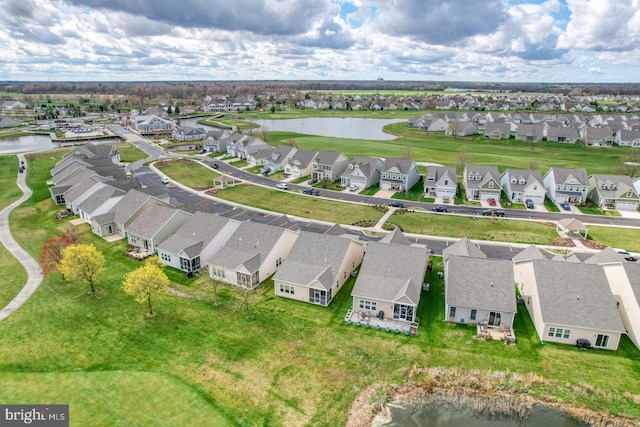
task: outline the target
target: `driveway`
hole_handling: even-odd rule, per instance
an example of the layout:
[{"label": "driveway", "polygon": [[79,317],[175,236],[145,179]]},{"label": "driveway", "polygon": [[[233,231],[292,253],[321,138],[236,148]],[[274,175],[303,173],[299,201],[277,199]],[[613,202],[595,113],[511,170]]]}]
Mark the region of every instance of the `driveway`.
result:
[{"label": "driveway", "polygon": [[616,211],[623,217],[625,218],[629,218],[640,219],[640,212],[636,211],[631,211],[621,210]]}]

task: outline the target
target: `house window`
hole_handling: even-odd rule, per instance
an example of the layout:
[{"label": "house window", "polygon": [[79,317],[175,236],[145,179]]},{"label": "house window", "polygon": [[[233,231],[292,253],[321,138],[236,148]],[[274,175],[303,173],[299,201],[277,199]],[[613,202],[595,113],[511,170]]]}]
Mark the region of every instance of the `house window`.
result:
[{"label": "house window", "polygon": [[477,312],[477,310],[476,309],[472,309],[470,315],[470,320],[472,321],[476,320]]},{"label": "house window", "polygon": [[171,256],[168,254],[164,253],[160,253],[160,257],[162,261],[169,262],[171,262]]},{"label": "house window", "polygon": [[346,279],[347,275],[347,273],[348,272],[344,271],[344,277],[342,278]]},{"label": "house window", "polygon": [[214,277],[226,278],[225,277],[225,270],[223,269],[219,269],[214,267],[212,270],[212,273]]},{"label": "house window", "polygon": [[557,328],[555,332],[555,337],[560,338],[562,337],[563,333],[563,329],[561,328]]},{"label": "house window", "polygon": [[568,339],[570,336],[570,331],[569,329],[565,329],[564,332],[563,337],[564,339]]},{"label": "house window", "polygon": [[281,284],[280,287],[280,292],[284,294],[294,295],[295,294],[295,290],[294,286]]},{"label": "house window", "polygon": [[595,346],[598,347],[603,348],[607,348],[608,346],[609,337],[608,335],[598,334],[596,340]]},{"label": "house window", "polygon": [[282,264],[282,259],[280,258],[279,257],[276,261],[276,267],[277,267]]},{"label": "house window", "polygon": [[414,321],[414,306],[410,305],[400,304],[394,304],[394,311],[393,318],[399,320]]},{"label": "house window", "polygon": [[457,307],[454,306],[450,307],[449,317],[451,318],[455,318],[456,312],[456,308]]},{"label": "house window", "polygon": [[377,303],[375,302],[370,301],[366,300],[360,300],[359,303],[359,308],[362,309],[375,311],[377,308]]},{"label": "house window", "polygon": [[445,186],[448,186],[449,185],[449,181],[447,180],[445,180],[444,183]]},{"label": "house window", "polygon": [[494,185],[493,181],[490,181],[489,184],[489,188],[493,188],[494,186]]},{"label": "house window", "polygon": [[632,192],[633,191],[629,190],[626,195],[626,197],[630,198],[631,196],[632,198]]},{"label": "house window", "polygon": [[555,328],[551,327],[552,328],[549,328],[548,336],[550,337],[554,337],[555,333]]}]

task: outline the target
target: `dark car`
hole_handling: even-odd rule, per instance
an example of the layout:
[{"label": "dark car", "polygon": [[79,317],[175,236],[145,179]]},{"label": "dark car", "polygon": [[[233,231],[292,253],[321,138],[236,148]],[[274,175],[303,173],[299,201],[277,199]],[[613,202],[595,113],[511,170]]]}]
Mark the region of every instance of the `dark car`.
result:
[{"label": "dark car", "polygon": [[525,202],[526,208],[530,209],[534,209],[535,206],[532,200],[531,199],[527,199]]},{"label": "dark car", "polygon": [[318,180],[314,178],[310,179],[306,182],[310,185],[312,185],[318,182]]},{"label": "dark car", "polygon": [[216,163],[214,163],[210,166],[214,169],[218,169],[219,165]]},{"label": "dark car", "polygon": [[312,195],[318,195],[320,194],[319,190],[313,188],[309,188],[302,191],[303,194]]},{"label": "dark car", "polygon": [[404,206],[403,202],[398,201],[394,201],[389,204],[390,207],[403,208]]},{"label": "dark car", "polygon": [[435,212],[440,212],[444,213],[448,212],[447,208],[448,207],[444,206],[439,205],[441,206],[436,206],[432,209],[434,213]]},{"label": "dark car", "polygon": [[490,216],[494,215],[496,216],[503,217],[505,216],[505,212],[501,210],[495,209],[483,209],[482,211],[482,215],[485,216]]}]

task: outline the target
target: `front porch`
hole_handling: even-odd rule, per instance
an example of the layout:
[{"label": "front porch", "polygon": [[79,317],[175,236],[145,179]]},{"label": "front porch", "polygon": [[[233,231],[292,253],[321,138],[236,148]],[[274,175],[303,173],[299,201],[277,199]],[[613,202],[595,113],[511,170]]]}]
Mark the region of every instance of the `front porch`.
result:
[{"label": "front porch", "polygon": [[498,327],[492,326],[477,324],[477,337],[481,339],[489,340],[493,340],[504,341],[508,344],[515,344],[516,340],[515,334],[512,329],[508,329],[503,326]]},{"label": "front porch", "polygon": [[408,322],[385,317],[373,312],[365,310],[349,310],[345,316],[345,322],[366,328],[374,328],[378,330],[382,330],[388,332],[394,332],[398,334],[402,333],[406,335],[417,335],[418,319],[413,322]]}]

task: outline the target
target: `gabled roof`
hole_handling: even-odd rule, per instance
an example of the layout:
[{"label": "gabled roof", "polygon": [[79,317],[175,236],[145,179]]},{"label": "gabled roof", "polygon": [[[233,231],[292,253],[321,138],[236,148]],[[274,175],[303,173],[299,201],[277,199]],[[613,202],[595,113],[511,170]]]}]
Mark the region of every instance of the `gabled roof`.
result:
[{"label": "gabled roof", "polygon": [[201,250],[208,245],[227,224],[233,220],[216,215],[200,212],[196,212],[175,233],[159,245],[157,249],[173,254],[178,254],[184,251],[191,260],[200,254]]},{"label": "gabled roof", "polygon": [[431,165],[427,167],[425,184],[432,180],[436,183],[445,177],[448,177],[455,187],[457,180],[457,172],[456,167],[436,166]]},{"label": "gabled roof", "polygon": [[243,267],[249,272],[253,272],[257,271],[267,255],[271,252],[283,234],[290,231],[283,228],[265,224],[261,224],[249,222],[242,222],[224,246],[209,262],[214,265],[235,269]]},{"label": "gabled roof", "polygon": [[588,127],[585,132],[585,139],[600,139],[611,138],[613,137],[613,133],[612,129],[607,127],[602,127],[598,128]]},{"label": "gabled roof", "polygon": [[361,156],[357,156],[350,162],[350,166],[343,172],[342,177],[349,177],[353,172],[356,166],[362,173],[366,177],[370,177],[371,175],[376,169],[378,162],[381,162],[381,159],[373,157]]},{"label": "gabled roof", "polygon": [[484,134],[486,135],[494,132],[497,131],[502,134],[510,134],[511,130],[511,126],[509,123],[501,122],[490,122],[485,125],[485,129]]},{"label": "gabled roof", "polygon": [[603,264],[622,263],[626,260],[611,247],[607,247],[594,255],[585,260],[585,263],[592,264],[597,264],[601,265]]},{"label": "gabled roof", "polygon": [[533,260],[532,264],[539,297],[542,320],[546,323],[582,328],[620,332],[625,331],[619,316],[613,296],[606,276],[603,267],[599,265],[570,263],[547,260]]},{"label": "gabled roof", "polygon": [[574,138],[578,138],[578,133],[576,129],[572,127],[566,127],[550,127],[547,132],[547,137],[557,137]]},{"label": "gabled roof", "polygon": [[275,219],[267,223],[267,224],[284,228],[289,229],[296,231],[300,229],[300,228],[297,224],[292,221],[285,215],[281,215]]},{"label": "gabled roof", "polygon": [[529,245],[522,251],[513,257],[512,258],[512,262],[517,262],[528,261],[534,259],[547,259],[539,249],[534,245]]},{"label": "gabled roof", "polygon": [[152,239],[155,235],[178,211],[175,207],[168,206],[163,203],[154,202],[146,205],[140,213],[127,227],[127,233],[136,235],[145,239]]},{"label": "gabled roof", "polygon": [[306,150],[302,149],[298,149],[294,155],[293,155],[288,163],[299,168],[304,169],[313,161],[315,157],[318,153],[315,151]]},{"label": "gabled roof", "polygon": [[[500,174],[496,166],[470,165],[465,166],[465,184],[466,188],[481,188],[485,186],[491,179],[496,183],[497,187],[496,189],[499,189],[500,183]],[[475,177],[478,173],[480,176],[480,180],[470,179],[468,178],[471,176]]]},{"label": "gabled roof", "polygon": [[339,224],[335,224],[332,226],[326,231],[323,234],[335,236],[342,236],[346,234],[347,234],[345,229]]},{"label": "gabled roof", "polygon": [[512,263],[506,260],[486,259],[455,255],[451,255],[448,259],[448,264],[446,282],[446,304],[453,306],[459,306],[516,313],[517,310],[513,268]]},{"label": "gabled roof", "polygon": [[136,189],[133,189],[128,191],[116,205],[111,209],[115,213],[114,218],[114,222],[117,224],[123,224],[131,218],[131,217],[151,196],[143,192]]},{"label": "gabled roof", "polygon": [[[511,191],[522,191],[527,187],[533,184],[537,184],[540,186],[540,190],[544,192],[544,186],[541,173],[537,170],[512,169],[508,169],[503,172],[503,176],[507,177]],[[517,179],[515,183],[511,182],[513,178]],[[519,183],[524,180],[524,185]]]},{"label": "gabled roof", "polygon": [[87,179],[76,184],[72,187],[66,192],[64,193],[66,202],[74,202],[88,191],[97,184],[101,182],[96,179],[97,178],[92,177]]},{"label": "gabled roof", "polygon": [[442,257],[444,262],[446,262],[449,256],[452,255],[466,256],[480,258],[486,258],[486,254],[481,250],[472,242],[467,237],[463,237],[462,239],[451,245],[445,248],[442,253]]},{"label": "gabled roof", "polygon": [[640,305],[640,264],[636,263],[626,262],[623,265],[627,276],[631,286],[632,290],[639,305]]},{"label": "gabled roof", "polygon": [[193,214],[197,211],[206,212],[204,213],[214,214],[218,213],[215,207],[215,203],[212,199],[202,198],[190,203],[180,205],[176,207],[183,211]]},{"label": "gabled roof", "polygon": [[[331,235],[301,232],[292,249],[287,259],[275,274],[273,279],[311,287],[320,287],[326,290],[331,289],[337,278],[337,275],[351,245],[363,245],[361,243]],[[342,277],[338,278],[342,281]]]},{"label": "gabled roof", "polygon": [[400,173],[404,175],[408,175],[415,166],[415,162],[411,159],[397,158],[385,158],[384,165],[382,171],[387,172],[393,168],[397,168],[400,172]]},{"label": "gabled roof", "polygon": [[640,130],[620,130],[619,135],[619,137],[620,141],[632,141],[640,139]]},{"label": "gabled roof", "polygon": [[77,208],[89,214],[93,213],[93,212],[109,199],[113,197],[122,196],[126,193],[125,192],[109,185],[105,185],[101,188],[100,188],[83,201],[78,204]]},{"label": "gabled roof", "polygon": [[363,262],[351,295],[368,299],[393,302],[402,299],[407,299],[417,306],[419,302],[421,289],[428,260],[428,254],[425,248],[376,242],[369,242]]},{"label": "gabled roof", "polygon": [[566,182],[570,178],[575,178],[581,185],[588,186],[588,180],[586,170],[583,168],[566,168],[552,167],[545,175],[545,177],[550,174],[553,176],[556,184],[561,184]]},{"label": "gabled roof", "polygon": [[325,150],[320,150],[313,161],[323,165],[332,165],[340,159],[340,157],[344,157],[346,160],[346,156],[341,152]]},{"label": "gabled roof", "polygon": [[389,243],[401,245],[411,245],[411,243],[407,237],[396,227],[394,230],[383,237],[380,241],[380,243]]},{"label": "gabled roof", "polygon": [[626,195],[630,190],[632,193],[631,198],[636,199],[638,198],[632,181],[630,177],[622,175],[591,174],[590,178],[595,182],[595,188],[600,196],[603,198],[617,198],[626,197]]}]

